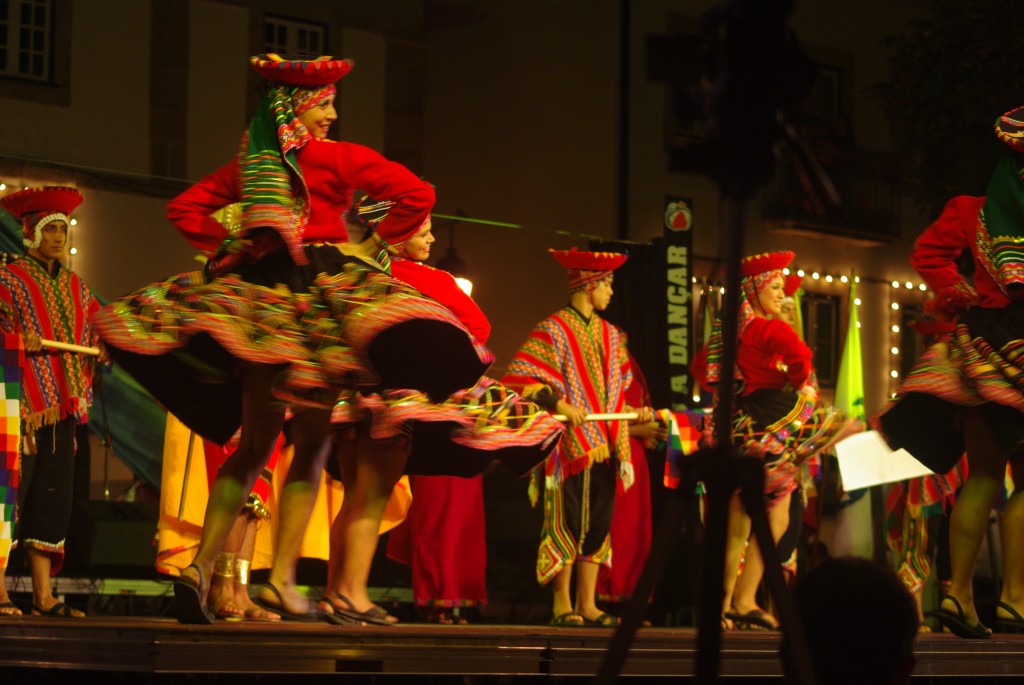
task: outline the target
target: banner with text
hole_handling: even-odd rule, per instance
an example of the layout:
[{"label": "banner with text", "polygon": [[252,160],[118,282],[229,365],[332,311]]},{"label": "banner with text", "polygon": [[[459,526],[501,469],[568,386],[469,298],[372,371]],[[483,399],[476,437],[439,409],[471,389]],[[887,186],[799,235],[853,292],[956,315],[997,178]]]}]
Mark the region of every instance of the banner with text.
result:
[{"label": "banner with text", "polygon": [[689,370],[693,344],[692,325],[692,200],[676,196],[666,196],[664,216],[665,261],[664,266],[667,277],[664,316],[667,326],[667,357],[670,406],[677,410],[690,406],[692,381]]}]

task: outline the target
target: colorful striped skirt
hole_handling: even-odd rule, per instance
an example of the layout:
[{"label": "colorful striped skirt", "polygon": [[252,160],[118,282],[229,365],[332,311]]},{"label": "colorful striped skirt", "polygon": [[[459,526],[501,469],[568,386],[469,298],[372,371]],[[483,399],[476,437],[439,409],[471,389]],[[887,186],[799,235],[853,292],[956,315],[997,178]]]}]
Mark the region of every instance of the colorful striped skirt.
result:
[{"label": "colorful striped skirt", "polygon": [[946,473],[958,462],[965,449],[963,433],[963,411],[974,407],[987,425],[1007,458],[1020,458],[1020,446],[1024,441],[1024,303],[1015,303],[1003,309],[973,308],[961,317],[951,335],[930,347],[906,378],[896,399],[873,420],[892,448],[903,448],[936,473]]},{"label": "colorful striped skirt", "polygon": [[814,473],[820,452],[833,443],[847,424],[845,414],[833,407],[820,402],[813,402],[805,394],[789,390],[761,389],[738,398],[732,425],[732,443],[747,454],[759,456],[764,460],[766,473],[765,494],[770,504],[797,489],[802,470],[807,467]]},{"label": "colorful striped skirt", "polygon": [[436,402],[476,382],[493,359],[487,350],[474,342],[468,331],[446,308],[365,261],[329,245],[304,247],[309,263],[298,267],[284,250],[275,251],[233,272],[212,278],[201,272],[184,273],[140,289],[101,309],[92,320],[114,360],[193,431],[219,444],[227,443],[241,423],[241,383],[237,372],[244,363],[280,366],[274,389],[275,398],[289,407],[332,407],[341,392],[350,388],[414,388]]},{"label": "colorful striped skirt", "polygon": [[494,462],[501,462],[517,476],[525,475],[542,462],[558,443],[563,431],[562,424],[554,420],[548,412],[492,379],[485,377],[471,388],[460,390],[441,403],[434,403],[423,393],[412,390],[395,390],[378,393],[345,392],[332,411],[332,422],[337,426],[358,426],[373,440],[387,440],[403,434],[411,440],[411,450],[404,470],[409,475],[470,477],[483,473]]}]

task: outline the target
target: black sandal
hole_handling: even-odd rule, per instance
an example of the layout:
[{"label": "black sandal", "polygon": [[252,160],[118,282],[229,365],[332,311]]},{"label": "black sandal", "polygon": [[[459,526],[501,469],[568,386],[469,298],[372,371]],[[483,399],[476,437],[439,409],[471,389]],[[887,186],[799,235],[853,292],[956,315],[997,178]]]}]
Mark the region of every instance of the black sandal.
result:
[{"label": "black sandal", "polygon": [[939,608],[926,613],[926,617],[934,617],[945,628],[958,637],[969,639],[990,639],[993,632],[979,621],[974,624],[968,624],[961,605],[954,595],[946,594],[941,601],[949,600],[956,607],[956,613],[942,608],[941,603]]},{"label": "black sandal", "polygon": [[[351,601],[346,596],[339,594],[335,596],[324,595],[320,600],[330,607],[330,611],[324,611],[324,617],[329,621],[338,625],[349,624],[366,624],[386,626],[391,626],[398,622],[385,608],[375,605],[365,612],[359,612]],[[338,602],[342,602],[346,606],[341,606]]]},{"label": "black sandal", "polygon": [[593,619],[589,619],[584,616],[583,618],[585,627],[615,627],[620,624],[620,620],[618,617],[610,615],[606,613],[602,613]]},{"label": "black sandal", "polygon": [[252,601],[265,610],[278,614],[285,620],[300,622],[315,622],[319,621],[325,617],[323,613],[316,609],[311,608],[305,612],[294,612],[287,609],[284,605],[284,600],[279,590],[271,582],[267,582],[262,585],[274,595],[276,602],[261,597],[257,595]]},{"label": "black sandal", "polygon": [[[1013,607],[1001,601],[997,602],[997,612],[995,622],[995,632],[1004,633],[1017,634],[1024,633],[1024,617]],[[998,613],[999,608],[1010,614],[1010,618],[1000,616]]]},{"label": "black sandal", "polygon": [[561,627],[585,627],[585,619],[579,614],[573,611],[568,611],[552,618],[550,622],[550,626]]},{"label": "black sandal", "polygon": [[771,620],[766,612],[760,609],[754,609],[743,614],[735,611],[725,612],[724,617],[732,621],[736,629],[741,630],[758,630],[775,631],[779,630],[779,626]]},{"label": "black sandal", "polygon": [[175,599],[175,614],[178,622],[184,624],[209,625],[215,623],[215,617],[209,612],[202,598],[203,573],[200,567],[194,563],[187,567],[195,569],[198,580],[194,583],[182,576],[175,580],[173,584]]},{"label": "black sandal", "polygon": [[70,606],[63,602],[59,601],[46,611],[38,604],[32,604],[32,616],[39,616],[61,618],[77,619],[86,618],[85,614],[81,612],[77,613]]}]

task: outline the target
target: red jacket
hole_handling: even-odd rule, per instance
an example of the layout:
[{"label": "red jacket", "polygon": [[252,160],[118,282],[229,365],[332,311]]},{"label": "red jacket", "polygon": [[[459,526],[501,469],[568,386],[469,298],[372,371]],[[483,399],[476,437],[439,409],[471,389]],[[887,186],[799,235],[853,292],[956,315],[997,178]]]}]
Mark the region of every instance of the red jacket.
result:
[{"label": "red jacket", "polygon": [[[783,389],[788,382],[796,391],[810,383],[813,369],[812,362],[812,352],[787,323],[781,320],[772,320],[760,317],[754,317],[740,336],[740,341],[736,351],[738,367],[744,382],[742,394],[746,395],[760,389]],[[705,390],[713,390],[707,383],[707,345],[694,356],[690,366],[691,373]]]},{"label": "red jacket", "polygon": [[[395,202],[384,222],[419,226],[427,219],[435,198],[433,189],[404,166],[388,160],[374,150],[358,144],[320,139],[313,139],[297,152],[297,158],[310,194],[310,216],[302,242],[343,242],[348,240],[348,234],[341,217],[350,204],[353,191],[358,188],[381,200],[391,200]],[[209,215],[228,205],[241,201],[241,178],[237,157],[227,164],[199,181],[168,203],[167,217],[192,245],[207,253],[214,253],[228,236],[227,229]]]},{"label": "red jacket", "polygon": [[[939,294],[967,281],[958,271],[956,260],[963,251],[968,249],[975,253],[979,213],[985,201],[985,197],[957,196],[948,201],[939,218],[924,230],[917,239],[910,257],[910,263],[924,279],[929,287]],[[978,305],[987,308],[1003,308],[1009,304],[1009,300],[992,279],[988,272],[975,257],[973,285],[978,295]]]}]

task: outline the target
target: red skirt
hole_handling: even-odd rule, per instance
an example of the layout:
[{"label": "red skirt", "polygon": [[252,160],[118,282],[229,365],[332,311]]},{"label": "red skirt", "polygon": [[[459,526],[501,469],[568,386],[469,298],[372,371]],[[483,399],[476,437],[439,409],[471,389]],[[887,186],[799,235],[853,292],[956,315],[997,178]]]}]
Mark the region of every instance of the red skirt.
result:
[{"label": "red skirt", "polygon": [[411,566],[413,597],[418,606],[456,607],[479,606],[486,603],[486,539],[482,476],[472,478],[413,476],[411,482],[413,501],[406,521],[390,532],[387,550],[388,557]]}]

